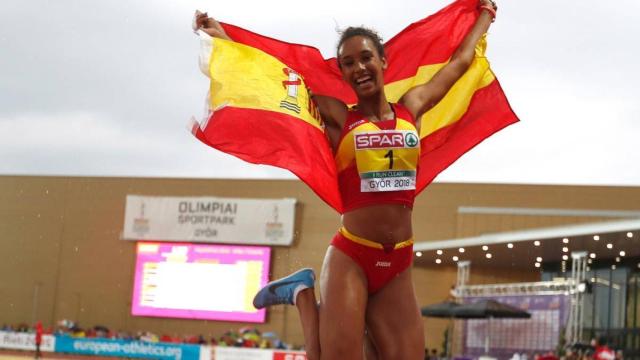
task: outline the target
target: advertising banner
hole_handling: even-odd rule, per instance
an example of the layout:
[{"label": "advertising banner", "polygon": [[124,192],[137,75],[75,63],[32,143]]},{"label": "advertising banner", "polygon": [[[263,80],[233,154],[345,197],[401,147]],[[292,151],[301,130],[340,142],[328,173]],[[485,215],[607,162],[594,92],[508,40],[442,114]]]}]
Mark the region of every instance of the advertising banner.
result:
[{"label": "advertising banner", "polygon": [[273,360],[307,360],[307,358],[305,352],[297,351],[289,351],[275,350],[273,354]]},{"label": "advertising banner", "polygon": [[[21,333],[0,331],[0,348],[6,349],[35,351],[36,348],[35,343],[35,333]],[[41,351],[52,352],[54,351],[55,338],[51,335],[43,335],[41,347],[40,346]]]},{"label": "advertising banner", "polygon": [[241,244],[288,245],[292,244],[296,199],[250,199],[203,197],[164,197],[127,195],[123,234],[123,240],[137,240],[202,242]]},{"label": "advertising banner", "polygon": [[213,359],[218,360],[307,360],[305,352],[301,351],[266,349],[240,348],[232,347],[217,347],[213,347]]},{"label": "advertising banner", "polygon": [[170,360],[200,360],[200,345],[157,343],[138,341],[117,340],[98,338],[75,338],[67,336],[57,336],[55,343],[55,352],[100,356]]},{"label": "advertising banner", "polygon": [[214,347],[214,354],[213,359],[218,360],[273,360],[273,350],[267,349],[238,348],[230,347],[218,347]]}]

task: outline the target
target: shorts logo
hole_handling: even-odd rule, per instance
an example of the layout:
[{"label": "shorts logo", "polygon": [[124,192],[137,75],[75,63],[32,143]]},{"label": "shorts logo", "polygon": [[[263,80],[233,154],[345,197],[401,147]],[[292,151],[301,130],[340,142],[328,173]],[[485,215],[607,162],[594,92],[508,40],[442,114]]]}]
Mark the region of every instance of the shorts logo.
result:
[{"label": "shorts logo", "polygon": [[387,268],[391,267],[391,262],[383,261],[377,261],[376,265],[374,266],[379,267],[387,267]]}]

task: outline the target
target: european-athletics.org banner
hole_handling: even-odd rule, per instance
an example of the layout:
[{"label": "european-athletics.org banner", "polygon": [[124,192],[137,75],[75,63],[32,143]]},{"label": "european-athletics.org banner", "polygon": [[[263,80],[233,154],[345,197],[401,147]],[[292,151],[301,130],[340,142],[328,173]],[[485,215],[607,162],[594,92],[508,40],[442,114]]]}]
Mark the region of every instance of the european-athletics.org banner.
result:
[{"label": "european-athletics.org banner", "polygon": [[123,236],[125,240],[179,241],[184,242],[192,241],[216,243],[273,245],[291,245],[293,238],[293,231],[296,200],[291,198],[277,199],[251,199],[204,197],[168,197],[127,195]]},{"label": "european-athletics.org banner", "polygon": [[170,360],[200,360],[200,345],[178,344],[156,343],[137,341],[129,341],[123,340],[75,338],[67,336],[57,336],[55,343],[55,352],[74,354],[131,358],[140,358]]}]

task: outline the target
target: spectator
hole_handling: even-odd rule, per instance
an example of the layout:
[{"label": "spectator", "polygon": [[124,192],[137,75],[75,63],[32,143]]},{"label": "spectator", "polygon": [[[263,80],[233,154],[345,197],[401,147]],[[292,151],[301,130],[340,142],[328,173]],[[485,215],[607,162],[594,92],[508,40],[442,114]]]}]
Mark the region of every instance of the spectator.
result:
[{"label": "spectator", "polygon": [[615,360],[616,356],[615,352],[610,348],[608,346],[608,339],[602,335],[597,341],[595,347],[594,360]]},{"label": "spectator", "polygon": [[227,331],[220,337],[219,346],[234,346],[238,337],[238,336],[235,332],[231,331]]},{"label": "spectator", "polygon": [[99,338],[106,338],[110,337],[110,330],[105,326],[101,325],[97,325],[93,327],[94,333],[95,331],[95,336]]},{"label": "spectator", "polygon": [[197,344],[199,343],[199,339],[197,336],[193,335],[188,335],[190,336],[185,336],[183,342],[189,344]]},{"label": "spectator", "polygon": [[36,349],[35,358],[40,360],[41,356],[41,348],[43,332],[43,327],[40,321],[38,321],[35,326],[35,345]]},{"label": "spectator", "polygon": [[[270,349],[291,350],[297,348],[280,340],[275,332],[262,332],[256,328],[250,327],[241,327],[238,331],[230,330],[226,332],[218,339],[213,336],[209,342],[203,335],[191,335],[181,336],[177,334],[170,335],[166,334],[159,336],[149,331],[138,331],[134,334],[122,330],[112,331],[104,325],[98,325],[85,329],[80,328],[77,323],[69,320],[62,320],[54,323],[55,331],[50,327],[45,329],[39,321],[33,327],[23,323],[15,325],[4,324],[0,327],[0,331],[17,332],[35,334],[36,355],[39,359],[42,351],[37,348],[41,346],[43,335],[69,336],[79,338],[106,338],[116,340],[133,341],[183,343],[204,345],[225,346]],[[425,359],[435,360],[428,356],[429,350],[425,348]]]},{"label": "spectator", "polygon": [[540,356],[538,356],[538,360],[558,360],[558,357],[552,352],[548,352]]},{"label": "spectator", "polygon": [[431,351],[430,360],[439,360],[437,349],[433,348],[435,349],[431,349]]}]

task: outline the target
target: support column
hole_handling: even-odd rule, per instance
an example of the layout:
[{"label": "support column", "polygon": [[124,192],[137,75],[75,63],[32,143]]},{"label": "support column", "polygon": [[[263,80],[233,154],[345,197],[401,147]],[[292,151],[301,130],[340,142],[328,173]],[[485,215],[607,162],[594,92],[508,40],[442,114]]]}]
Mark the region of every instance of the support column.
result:
[{"label": "support column", "polygon": [[587,255],[587,251],[571,252],[572,266],[569,293],[571,300],[569,317],[566,332],[566,341],[569,346],[582,340],[583,334],[584,310],[583,302],[584,298],[584,293],[586,289],[586,277]]}]

